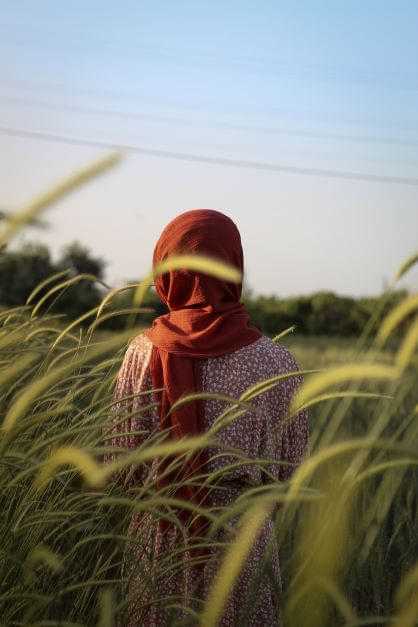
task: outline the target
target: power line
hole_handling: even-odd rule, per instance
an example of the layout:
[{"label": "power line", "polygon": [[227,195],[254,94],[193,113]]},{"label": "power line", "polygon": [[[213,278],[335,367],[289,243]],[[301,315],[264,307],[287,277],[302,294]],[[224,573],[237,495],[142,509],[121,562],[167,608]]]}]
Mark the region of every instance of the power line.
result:
[{"label": "power line", "polygon": [[194,127],[199,126],[206,126],[210,128],[217,128],[235,131],[251,132],[299,137],[309,139],[326,139],[359,143],[398,145],[408,147],[418,147],[418,140],[404,140],[399,138],[381,137],[374,135],[354,135],[313,131],[308,131],[297,129],[286,129],[275,127],[243,125],[217,121],[213,122],[202,121],[173,116],[162,116],[139,111],[132,112],[110,109],[102,109],[94,107],[82,107],[75,105],[59,104],[51,103],[41,100],[2,96],[1,103],[6,102],[26,107],[36,107],[52,111],[76,113],[87,115],[109,116],[125,119],[139,119],[171,124],[177,124]]},{"label": "power line", "polygon": [[418,186],[418,177],[404,177],[367,174],[358,172],[340,171],[312,168],[305,168],[260,161],[241,160],[188,153],[177,152],[158,149],[146,148],[132,144],[122,144],[83,138],[77,138],[46,132],[0,127],[0,133],[4,135],[29,139],[35,139],[71,145],[85,146],[131,152],[158,158],[173,159],[186,162],[201,163],[259,170],[272,172],[303,175],[350,180]]},{"label": "power line", "polygon": [[[144,102],[144,95],[141,91],[135,90],[114,90],[107,88],[93,89],[90,87],[77,87],[72,84],[70,90],[71,95],[77,94],[83,97],[88,97],[113,99],[139,98]],[[36,82],[28,83],[28,81],[14,79],[12,80],[1,80],[2,87],[22,90],[30,93],[48,90],[56,95],[63,88],[68,96],[68,85],[64,82],[59,83],[55,82]],[[371,115],[366,118],[362,118],[338,117],[338,123],[343,124],[355,125],[367,123],[368,127],[373,126],[381,129],[381,125],[377,124],[374,116]],[[254,109],[252,113],[265,115],[266,113],[277,115],[295,113],[295,109],[284,109],[276,107],[267,110],[265,106],[261,109]],[[416,128],[399,124],[399,121],[391,121],[385,125],[409,133],[416,132]],[[201,111],[201,106],[193,105],[183,101],[181,104],[182,109],[188,111]],[[323,122],[329,123],[330,117],[329,113],[320,115],[317,111],[314,118]],[[168,104],[173,107],[178,106],[178,101],[164,99],[164,105]],[[155,100],[147,100],[151,105],[155,107]],[[299,109],[300,114],[308,115],[308,112]],[[237,111],[233,112],[236,116]]]}]

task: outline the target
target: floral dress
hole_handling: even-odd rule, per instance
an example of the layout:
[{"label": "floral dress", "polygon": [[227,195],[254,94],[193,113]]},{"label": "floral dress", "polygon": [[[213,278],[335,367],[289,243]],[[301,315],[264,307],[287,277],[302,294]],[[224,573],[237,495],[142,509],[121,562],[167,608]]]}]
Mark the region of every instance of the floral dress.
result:
[{"label": "floral dress", "polygon": [[[222,429],[218,449],[209,449],[208,472],[218,471],[234,460],[225,454],[225,450],[238,449],[244,460],[269,459],[268,465],[243,462],[228,472],[228,480],[221,490],[214,490],[209,497],[211,507],[224,507],[231,503],[246,489],[277,481],[287,481],[301,462],[307,450],[308,436],[308,416],[304,410],[291,420],[285,421],[291,399],[303,378],[298,375],[287,379],[251,400],[251,409]],[[129,563],[128,610],[125,625],[129,627],[197,624],[196,614],[181,608],[193,606],[193,599],[205,599],[223,554],[222,544],[228,541],[227,531],[223,529],[218,532],[208,558],[203,567],[191,566],[188,550],[178,550],[175,570],[169,565],[158,574],[154,564],[176,551],[181,539],[179,531],[173,528],[163,533],[147,513],[136,512],[132,516],[129,531],[130,537],[138,539],[138,546],[133,545],[126,553],[126,571]],[[279,592],[281,587],[278,549],[275,544],[272,519],[268,518],[256,539],[239,577],[228,600],[219,624],[223,627],[271,626],[280,624]],[[146,440],[158,431],[158,416],[150,391],[152,386],[149,368],[152,344],[145,336],[139,335],[129,345],[118,376],[115,390],[116,408],[111,434],[112,445],[131,450],[143,445]],[[252,344],[224,356],[197,360],[201,391],[228,395],[237,399],[249,386],[280,374],[298,371],[298,366],[292,354],[284,347],[263,336]],[[220,399],[203,400],[203,428],[208,429],[225,409],[225,402]],[[143,465],[130,474],[129,486],[155,480],[158,460],[154,460],[148,467]],[[134,395],[123,422],[118,417],[128,401],[121,400]],[[260,566],[268,552],[270,566],[260,577]],[[152,590],[157,589],[161,603],[153,603]]]}]

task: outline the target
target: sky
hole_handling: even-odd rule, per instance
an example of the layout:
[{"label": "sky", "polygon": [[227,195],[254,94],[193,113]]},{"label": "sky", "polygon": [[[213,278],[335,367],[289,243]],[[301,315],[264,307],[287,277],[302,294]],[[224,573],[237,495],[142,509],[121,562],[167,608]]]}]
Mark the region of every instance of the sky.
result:
[{"label": "sky", "polygon": [[[107,281],[115,286],[143,275],[149,270],[154,243],[165,224],[181,211],[197,207],[216,207],[232,217],[241,230],[246,262],[246,282],[255,292],[285,296],[328,290],[356,296],[380,293],[403,260],[418,249],[418,1],[353,0],[349,3],[305,0],[298,2],[231,0],[192,1],[126,0],[122,3],[74,0],[69,3],[2,0],[0,26],[0,208],[14,210],[79,167],[109,153],[113,146],[124,146],[124,159],[116,169],[92,182],[59,203],[47,213],[48,231],[25,233],[19,240],[37,239],[49,245],[55,256],[64,245],[76,239],[107,261]],[[418,272],[415,268],[402,285],[417,289]]]}]

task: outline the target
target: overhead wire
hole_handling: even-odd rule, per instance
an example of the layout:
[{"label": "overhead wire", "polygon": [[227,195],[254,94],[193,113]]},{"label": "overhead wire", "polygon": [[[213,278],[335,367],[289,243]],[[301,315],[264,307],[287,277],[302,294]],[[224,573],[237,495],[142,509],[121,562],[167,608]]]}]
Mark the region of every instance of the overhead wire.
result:
[{"label": "overhead wire", "polygon": [[[144,103],[144,94],[139,90],[116,90],[105,87],[100,88],[82,87],[71,85],[70,89],[66,83],[49,82],[49,81],[29,83],[26,81],[16,79],[10,80],[3,80],[0,83],[7,89],[17,89],[25,92],[36,93],[48,91],[55,96],[59,90],[65,90],[58,95],[66,95],[99,98],[103,98],[115,100],[128,99],[139,99]],[[348,124],[349,126],[367,123],[368,127],[381,128],[374,116],[363,119],[337,116],[336,122],[342,125]],[[269,108],[263,107],[262,111],[253,108],[251,114],[261,114],[282,115],[295,114],[295,109],[289,110],[276,107]],[[410,134],[411,132],[418,133],[418,127],[413,129],[410,125],[406,126],[399,124],[399,121],[391,121],[385,125],[397,130],[401,130]],[[323,122],[329,123],[332,117],[329,113],[322,115],[315,112],[313,117],[311,112],[305,112],[299,109],[300,114],[308,115],[316,120]],[[183,99],[181,106],[182,110],[196,112],[201,112],[201,106],[196,104],[192,105]],[[174,107],[178,106],[178,102],[167,99],[164,99],[164,105]],[[155,105],[155,102],[148,100],[149,105]],[[234,116],[241,113],[234,110]],[[248,110],[244,113],[248,117]],[[401,139],[399,141],[403,142],[405,140]]]},{"label": "overhead wire", "polygon": [[51,111],[77,113],[84,115],[92,115],[116,117],[123,119],[141,119],[159,123],[176,124],[193,127],[200,126],[230,130],[235,131],[282,135],[292,137],[299,137],[307,139],[321,139],[359,143],[396,145],[408,147],[418,147],[418,140],[406,140],[394,137],[381,137],[374,135],[355,135],[283,128],[268,126],[234,124],[227,122],[201,120],[172,116],[158,115],[141,111],[125,111],[92,107],[82,107],[77,105],[57,104],[35,99],[19,98],[11,96],[2,96],[1,103],[15,104],[25,107],[38,107],[42,109]]},{"label": "overhead wire", "polygon": [[418,186],[418,177],[407,177],[380,175],[349,171],[331,170],[316,168],[308,168],[255,160],[254,161],[211,156],[191,153],[185,153],[144,147],[139,145],[113,142],[94,139],[73,137],[49,132],[4,127],[0,127],[0,133],[7,136],[41,140],[72,145],[96,147],[136,153],[151,157],[179,160],[186,162],[225,166],[258,170],[270,172],[320,177],[336,179],[354,180],[377,183],[399,184],[413,186]]}]

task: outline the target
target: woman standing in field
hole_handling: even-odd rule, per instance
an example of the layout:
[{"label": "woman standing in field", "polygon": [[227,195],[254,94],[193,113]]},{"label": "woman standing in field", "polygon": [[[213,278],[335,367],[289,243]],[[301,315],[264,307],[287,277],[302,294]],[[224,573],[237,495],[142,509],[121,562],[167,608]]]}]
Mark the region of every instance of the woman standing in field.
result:
[{"label": "woman standing in field", "polygon": [[[188,270],[169,272],[156,278],[156,290],[170,312],[155,320],[151,328],[136,338],[129,346],[117,379],[115,394],[117,411],[128,411],[127,420],[113,426],[112,443],[116,446],[133,449],[143,445],[152,434],[167,429],[172,439],[205,433],[225,409],[225,401],[213,398],[190,402],[169,413],[170,408],[182,396],[193,391],[226,395],[237,398],[251,385],[274,376],[298,371],[297,363],[287,349],[274,343],[250,324],[249,317],[240,300],[242,286]],[[181,469],[182,485],[169,492],[175,477],[167,462],[154,460],[148,469],[142,465],[129,480],[139,485],[164,487],[169,495],[212,510],[227,507],[246,489],[277,481],[286,481],[301,461],[306,449],[308,434],[307,414],[303,412],[290,421],[285,422],[290,401],[301,380],[300,374],[283,380],[266,392],[254,398],[248,410],[219,431],[216,446],[185,460]],[[234,525],[220,530],[210,540],[212,547],[191,548],[205,530],[203,517],[193,518],[189,510],[180,508],[176,514],[181,524],[177,526],[166,518],[155,521],[150,513],[134,513],[129,533],[138,540],[138,548],[130,550],[132,573],[129,586],[129,626],[196,624],[196,617],[181,608],[200,608],[198,600],[205,598],[222,557],[222,545],[233,536]],[[220,624],[226,626],[270,626],[278,623],[280,613],[277,601],[280,589],[279,558],[274,544],[273,523],[269,518],[258,536],[226,606]],[[180,215],[165,228],[155,248],[153,261],[154,265],[175,254],[198,254],[218,259],[243,271],[243,254],[239,232],[233,221],[220,212],[212,210],[193,210]],[[214,490],[198,484],[198,472],[222,477]],[[270,569],[263,573],[261,564],[268,548]],[[163,562],[176,554],[176,571],[170,570],[170,561]],[[242,609],[256,589],[250,608]],[[267,465],[255,462],[261,458],[270,460]],[[121,400],[134,395],[134,401]],[[155,590],[161,603],[155,603]],[[151,389],[164,391],[147,394]]]}]

